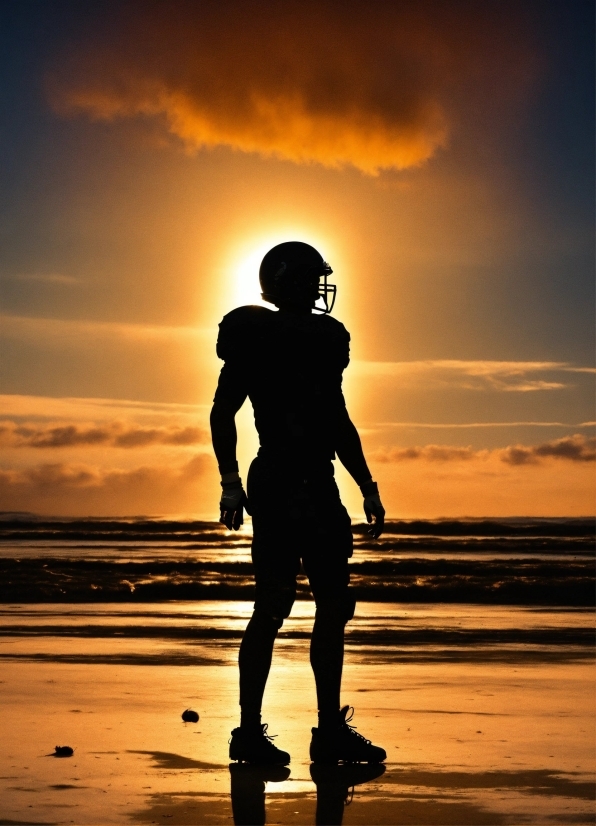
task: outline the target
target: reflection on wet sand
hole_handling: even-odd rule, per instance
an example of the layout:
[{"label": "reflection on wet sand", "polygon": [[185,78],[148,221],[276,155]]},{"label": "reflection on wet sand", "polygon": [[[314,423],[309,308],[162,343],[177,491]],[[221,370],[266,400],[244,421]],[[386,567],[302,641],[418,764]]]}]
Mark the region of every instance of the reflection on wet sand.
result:
[{"label": "reflection on wet sand", "polygon": [[[345,823],[354,826],[390,824],[494,826],[498,824],[594,823],[593,665],[584,661],[561,665],[468,663],[349,664],[346,671],[346,696],[357,698],[359,719],[391,755],[386,766],[311,766],[308,756],[310,727],[316,714],[307,649],[285,660],[272,683],[266,718],[292,755],[291,774],[284,768],[274,775],[242,766],[229,767],[228,740],[236,718],[237,675],[234,666],[208,665],[187,669],[167,664],[136,666],[4,660],[0,688],[3,715],[3,748],[0,754],[0,817],[6,822],[100,824],[167,823],[183,826],[266,823],[296,826]],[[75,746],[74,757],[62,760],[44,758],[57,742]],[[191,725],[180,720],[180,710],[190,705],[201,710],[200,722]],[[346,807],[352,785],[355,789],[353,802]]]},{"label": "reflection on wet sand", "polygon": [[384,774],[386,767],[381,764],[372,765],[360,764],[331,766],[311,764],[310,771],[312,779],[317,789],[316,826],[339,826],[343,821],[344,807],[352,803],[355,787],[369,782],[376,779]]},{"label": "reflection on wet sand", "polygon": [[235,826],[262,826],[266,823],[265,800],[266,782],[277,783],[287,780],[290,775],[290,769],[285,766],[265,766],[233,763],[229,766],[231,785],[231,801],[233,817]]},{"label": "reflection on wet sand", "polygon": [[[335,766],[310,764],[311,777],[316,787],[316,809],[315,820],[316,826],[340,826],[343,821],[344,807],[353,801],[355,786],[367,783],[383,775],[386,768],[383,764],[372,765],[364,764],[340,765]],[[229,767],[231,779],[231,798],[233,817],[235,826],[263,826],[266,822],[266,783],[281,783],[290,777],[290,768],[280,766],[262,766],[232,763]]]}]

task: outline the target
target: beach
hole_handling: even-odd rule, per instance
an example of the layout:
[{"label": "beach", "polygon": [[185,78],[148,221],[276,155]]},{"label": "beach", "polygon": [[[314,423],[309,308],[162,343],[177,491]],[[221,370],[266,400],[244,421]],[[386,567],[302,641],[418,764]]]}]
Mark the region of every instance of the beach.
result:
[{"label": "beach", "polygon": [[[501,604],[494,602],[361,600],[348,629],[343,699],[356,709],[352,724],[388,751],[386,766],[311,767],[308,753],[311,726],[316,725],[316,700],[308,656],[308,637],[315,609],[311,600],[298,600],[278,640],[262,717],[279,745],[293,755],[289,771],[230,766],[227,750],[231,730],[238,722],[236,657],[239,639],[252,607],[249,599],[156,599],[142,602],[129,568],[120,598],[110,601],[96,598],[103,584],[114,582],[115,558],[156,569],[188,555],[187,544],[201,544],[196,536],[167,542],[42,536],[16,539],[6,526],[2,560],[7,570],[28,565],[33,596],[52,578],[34,578],[44,564],[62,584],[63,600],[4,601],[0,608],[0,690],[4,747],[0,756],[1,824],[200,823],[490,824],[593,823],[595,756],[594,617],[592,605]],[[476,547],[487,575],[508,557],[511,572],[547,563],[560,566],[559,578],[591,557],[587,544],[566,555],[561,547],[548,549],[543,530],[538,547],[506,553],[492,535]],[[419,533],[407,539],[416,549],[387,549],[378,564],[427,564],[433,560],[437,578],[443,565],[471,555],[464,546],[480,542],[454,537],[439,551]],[[197,561],[247,565],[249,536],[227,537],[228,550],[219,548],[221,533],[194,551]],[[377,551],[356,544],[354,563],[370,567],[368,582],[362,567],[358,587],[378,589]],[[93,588],[87,601],[69,600],[69,587],[78,588],[93,561]],[[188,587],[181,572],[162,578],[162,588]],[[182,722],[181,713],[189,707],[201,714],[197,724]],[[56,745],[74,748],[72,757],[53,757]],[[100,561],[111,564],[112,575],[97,579]],[[156,583],[145,571],[138,579]],[[222,575],[213,587],[223,587]]]},{"label": "beach", "polygon": [[[585,826],[596,823],[596,502],[594,132],[594,0],[380,0],[173,0],[1,0],[0,343],[0,826],[140,826],[147,824],[262,826]],[[315,758],[387,757],[378,764],[314,764],[309,757],[314,728]],[[231,762],[233,756],[291,761],[278,767]],[[315,608],[303,560],[315,586],[320,609],[310,665]],[[341,631],[348,616],[340,699]],[[238,653],[242,646],[242,727]],[[259,711],[273,641],[273,664]]]}]

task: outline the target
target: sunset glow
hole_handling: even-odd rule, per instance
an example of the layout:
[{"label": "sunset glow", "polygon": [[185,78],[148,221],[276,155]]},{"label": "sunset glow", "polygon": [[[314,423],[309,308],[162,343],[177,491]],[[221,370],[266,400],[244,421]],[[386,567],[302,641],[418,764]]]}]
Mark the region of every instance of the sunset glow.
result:
[{"label": "sunset glow", "polygon": [[[594,651],[596,572],[595,0],[1,0],[0,9],[0,692],[3,746],[0,756],[0,823],[142,824],[435,824],[593,824],[596,769]],[[268,251],[264,287],[279,307],[262,300],[258,269]]]},{"label": "sunset glow", "polygon": [[[344,394],[391,516],[593,513],[595,505],[594,441],[592,117],[590,49],[581,13],[483,4],[381,3],[374,14],[357,2],[346,15],[331,2],[284,4],[269,18],[266,6],[225,2],[206,6],[181,3],[172,16],[135,3],[73,11],[72,28],[62,26],[61,5],[35,6],[35,36],[20,16],[6,54],[15,80],[4,109],[15,126],[6,136],[5,237],[2,246],[2,396],[0,496],[4,509],[67,514],[190,513],[212,518],[217,512],[218,482],[206,422],[221,363],[214,352],[222,315],[243,304],[261,304],[258,265],[269,247],[291,238],[313,244],[331,265],[338,292],[333,314],[351,333],[351,363],[344,374]],[[241,469],[244,475],[258,445],[248,403],[239,415]],[[362,518],[359,491],[338,467],[341,492],[355,518]]]}]

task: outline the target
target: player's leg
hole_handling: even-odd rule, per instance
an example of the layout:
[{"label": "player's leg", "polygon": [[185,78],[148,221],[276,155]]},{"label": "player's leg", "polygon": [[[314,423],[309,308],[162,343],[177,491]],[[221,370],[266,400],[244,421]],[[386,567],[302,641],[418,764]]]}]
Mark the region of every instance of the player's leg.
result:
[{"label": "player's leg", "polygon": [[[230,759],[251,763],[284,765],[290,762],[290,755],[275,746],[267,733],[267,724],[261,723],[261,710],[264,692],[270,668],[274,643],[284,618],[276,617],[257,597],[254,611],[244,634],[239,654],[240,690],[240,705],[241,711],[240,726],[232,731],[232,738],[230,744]],[[292,597],[287,610],[291,609]]]},{"label": "player's leg", "polygon": [[271,664],[274,644],[279,629],[290,612],[295,598],[298,558],[294,559],[290,553],[283,553],[280,544],[284,538],[276,523],[272,486],[259,461],[255,460],[249,474],[248,491],[253,519],[253,535],[252,554],[256,585],[255,606],[241,643],[239,654],[241,726],[233,731],[230,752],[230,759],[256,763],[271,763],[284,764],[290,761],[290,755],[276,748],[267,735],[267,726],[261,722],[261,710],[264,692]]},{"label": "player's leg", "polygon": [[345,625],[353,615],[354,604],[349,587],[350,576],[348,562],[353,550],[353,543],[350,518],[341,502],[333,474],[333,468],[330,461],[328,466],[321,467],[308,481],[309,511],[309,542],[302,555],[305,571],[309,579],[316,605],[315,620],[311,639],[310,658],[315,678],[320,726],[335,725],[340,705],[340,696],[343,662]]},{"label": "player's leg", "polygon": [[256,594],[254,610],[243,637],[239,653],[241,725],[260,725],[261,706],[272,659],[273,648],[277,634],[285,619],[289,616],[295,598],[296,588],[294,573],[291,581],[276,579],[269,577],[263,579],[256,573]]},{"label": "player's leg", "polygon": [[387,757],[385,751],[362,736],[350,724],[349,706],[342,707],[340,697],[343,662],[345,625],[354,616],[355,602],[349,587],[349,558],[352,554],[352,539],[349,516],[339,501],[339,494],[330,485],[326,496],[318,492],[317,504],[324,519],[318,521],[317,541],[303,559],[316,603],[315,621],[311,643],[311,659],[316,685],[320,725],[312,730],[311,759],[315,762],[337,763],[342,762],[362,762],[379,763]]},{"label": "player's leg", "polygon": [[275,639],[281,624],[267,613],[255,609],[247,626],[240,645],[239,654],[241,726],[261,726],[261,709],[264,692],[270,669]]},{"label": "player's leg", "polygon": [[342,589],[342,581],[320,580],[315,574],[311,579],[317,605],[315,622],[311,644],[311,661],[316,682],[319,716],[319,726],[313,729],[310,750],[311,759],[317,763],[379,763],[386,759],[386,753],[382,748],[375,746],[350,725],[353,713],[347,705],[342,707],[340,698],[345,625],[353,616],[355,603],[347,586]]},{"label": "player's leg", "polygon": [[230,745],[230,759],[249,763],[285,765],[290,762],[290,755],[275,746],[267,733],[267,724],[261,723],[261,710],[264,692],[271,664],[274,641],[285,617],[289,615],[295,595],[295,583],[293,588],[269,581],[264,583],[257,578],[257,591],[254,611],[241,643],[239,655],[241,720],[239,727],[233,730]]},{"label": "player's leg", "polygon": [[316,603],[315,620],[311,639],[310,658],[315,680],[317,697],[319,728],[326,729],[336,727],[338,713],[341,706],[341,686],[343,666],[345,625],[353,616],[355,604],[349,588],[349,572],[346,558],[336,558],[334,563],[326,568],[312,559],[305,563]]}]

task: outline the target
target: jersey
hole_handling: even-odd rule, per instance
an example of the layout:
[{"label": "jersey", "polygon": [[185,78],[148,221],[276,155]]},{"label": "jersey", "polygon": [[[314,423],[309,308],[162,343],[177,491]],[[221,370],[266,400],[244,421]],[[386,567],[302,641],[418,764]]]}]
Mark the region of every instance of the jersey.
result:
[{"label": "jersey", "polygon": [[345,403],[342,391],[342,374],[349,361],[349,334],[343,325],[331,316],[314,314],[302,316],[271,310],[257,306],[243,306],[226,315],[219,326],[217,354],[224,361],[214,401],[226,400],[238,409],[248,396],[252,404],[260,445],[259,455],[276,460],[285,460],[295,464],[311,464],[335,458],[336,435],[340,420],[345,414]]}]

